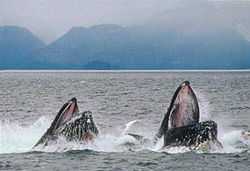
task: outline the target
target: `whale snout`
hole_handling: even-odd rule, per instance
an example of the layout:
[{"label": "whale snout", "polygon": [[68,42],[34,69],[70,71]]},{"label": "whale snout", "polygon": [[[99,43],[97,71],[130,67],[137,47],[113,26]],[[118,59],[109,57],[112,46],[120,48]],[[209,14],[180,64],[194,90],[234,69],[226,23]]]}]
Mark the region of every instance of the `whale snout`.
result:
[{"label": "whale snout", "polygon": [[182,87],[186,86],[190,86],[190,82],[188,81],[183,81],[181,84]]},{"label": "whale snout", "polygon": [[76,97],[73,97],[73,98],[69,100],[69,102],[72,101],[70,102],[77,103],[77,101]]}]

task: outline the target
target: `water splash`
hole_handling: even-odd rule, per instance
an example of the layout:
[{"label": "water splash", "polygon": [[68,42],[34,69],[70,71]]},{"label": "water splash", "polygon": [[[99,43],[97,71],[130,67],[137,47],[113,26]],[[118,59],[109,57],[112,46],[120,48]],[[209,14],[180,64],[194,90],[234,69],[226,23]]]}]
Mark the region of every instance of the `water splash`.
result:
[{"label": "water splash", "polygon": [[50,120],[44,117],[42,117],[32,124],[32,125],[25,127],[20,124],[16,122],[11,122],[7,120],[4,120],[0,122],[0,153],[18,153],[30,151],[32,147],[41,136],[46,130],[49,126],[50,122]]},{"label": "water splash", "polygon": [[[139,121],[135,120],[127,123],[124,129],[120,131],[119,137],[115,134],[109,133],[98,136],[93,143],[88,144],[84,144],[75,142],[68,142],[62,137],[48,146],[44,147],[39,146],[34,149],[32,149],[33,146],[43,134],[47,129],[50,125],[51,120],[45,117],[40,117],[36,122],[31,125],[25,127],[20,124],[16,122],[2,121],[0,123],[0,153],[20,153],[32,151],[57,152],[63,152],[71,150],[83,150],[88,149],[96,151],[107,152],[118,152],[131,151],[149,150],[157,152],[178,153],[183,153],[191,150],[190,148],[184,147],[176,147],[166,148],[162,149],[163,143],[163,138],[158,141],[155,145],[149,144],[142,144],[132,137],[126,134],[131,127],[135,123]],[[224,147],[221,151],[208,151],[210,152],[230,153],[241,152],[249,148],[250,144],[250,141],[246,141],[242,139],[241,134],[241,130],[237,130],[228,133],[219,138],[222,143]],[[207,151],[199,150],[196,152],[207,152]],[[115,129],[114,132],[117,132]]]},{"label": "water splash", "polygon": [[198,96],[198,100],[200,107],[200,117],[201,117],[200,119],[201,121],[210,120],[211,118],[210,112],[209,101],[207,100],[205,95],[199,91],[196,90],[196,92]]},{"label": "water splash", "polygon": [[125,135],[132,126],[134,124],[138,122],[137,120],[134,120],[129,122],[124,126],[126,126],[122,133],[122,135]]}]

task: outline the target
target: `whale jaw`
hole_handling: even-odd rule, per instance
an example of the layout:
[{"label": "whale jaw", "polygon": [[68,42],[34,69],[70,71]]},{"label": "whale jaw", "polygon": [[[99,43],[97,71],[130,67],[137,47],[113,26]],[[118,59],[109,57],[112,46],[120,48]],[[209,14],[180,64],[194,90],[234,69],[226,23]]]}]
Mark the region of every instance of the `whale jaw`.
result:
[{"label": "whale jaw", "polygon": [[188,81],[184,81],[178,88],[176,91],[171,103],[173,105],[169,108],[170,112],[170,128],[180,127],[189,125],[200,122],[199,121],[199,109],[198,102],[196,96],[191,87],[189,82]]},{"label": "whale jaw", "polygon": [[199,122],[199,110],[198,101],[195,94],[192,89],[189,82],[184,80],[176,90],[171,100],[171,102],[167,111],[161,123],[161,125],[157,134],[155,135],[154,140],[155,142],[165,134],[168,129],[178,127],[185,126]]},{"label": "whale jaw", "polygon": [[59,111],[55,119],[52,124],[53,128],[56,129],[63,125],[64,124],[72,119],[79,111],[78,104],[77,105],[77,100],[75,97],[73,98],[63,105],[61,109]]},{"label": "whale jaw", "polygon": [[215,144],[219,144],[220,147],[222,147],[221,143],[217,140],[217,124],[213,121],[199,122],[200,115],[199,110],[198,101],[195,94],[190,85],[189,81],[185,81],[179,85],[173,96],[169,107],[161,123],[160,129],[153,139],[155,144],[158,140],[158,139],[164,136],[164,147],[169,146],[196,146],[204,142],[209,142],[207,141],[215,142]]},{"label": "whale jaw", "polygon": [[197,146],[202,143],[207,141],[218,142],[217,137],[217,123],[211,120],[210,121],[206,121],[198,123],[196,123],[192,125],[185,126],[176,128],[172,128],[168,130],[165,134],[164,139],[164,146]]},{"label": "whale jaw", "polygon": [[93,112],[87,111],[84,112],[79,114],[73,118],[62,127],[56,131],[58,132],[57,134],[65,137],[68,141],[72,141],[72,140],[76,141],[85,142],[89,142],[93,140],[98,134],[99,132],[93,120],[92,113]]},{"label": "whale jaw", "polygon": [[47,146],[51,141],[53,142],[61,136],[65,138],[68,142],[69,141],[88,142],[93,140],[98,134],[99,132],[93,120],[92,114],[90,111],[86,111],[82,113],[79,113],[79,111],[76,98],[73,98],[63,105],[56,116],[51,125],[48,129],[44,134],[34,146],[33,148],[39,145],[42,145]]}]

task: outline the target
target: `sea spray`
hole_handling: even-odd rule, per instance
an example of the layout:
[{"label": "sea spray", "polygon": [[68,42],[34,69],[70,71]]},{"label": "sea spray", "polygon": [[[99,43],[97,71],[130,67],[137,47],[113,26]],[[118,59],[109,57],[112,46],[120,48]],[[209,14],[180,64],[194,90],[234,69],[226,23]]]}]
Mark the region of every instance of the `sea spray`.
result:
[{"label": "sea spray", "polygon": [[[93,143],[85,143],[87,144],[71,141],[73,142],[67,142],[62,136],[58,140],[47,146],[43,147],[38,146],[36,149],[32,149],[33,146],[44,133],[50,125],[51,120],[45,117],[42,117],[32,124],[28,126],[23,126],[19,123],[15,122],[10,122],[6,120],[0,122],[0,153],[20,153],[32,151],[55,152],[63,152],[73,150],[82,150],[89,149],[94,151],[107,152],[118,152],[131,151],[149,150],[157,152],[178,153],[182,153],[190,151],[190,148],[184,147],[177,147],[163,148],[163,138],[158,141],[155,145],[150,146],[146,146],[137,142],[133,137],[127,135],[126,133],[134,130],[130,130],[132,125],[138,121],[134,121],[128,122],[118,136],[111,133],[112,132],[99,135],[94,141]],[[241,135],[241,129],[236,131],[232,131],[223,135],[222,137],[219,137],[224,147],[221,151],[207,151],[211,153],[215,152],[226,153],[240,152],[245,150],[249,148],[249,144],[243,142]]]},{"label": "sea spray", "polygon": [[0,149],[0,153],[19,153],[26,152],[30,151],[32,147],[41,136],[46,130],[48,128],[50,121],[44,117],[41,117],[35,122],[31,125],[27,126],[21,126],[21,124],[17,122],[11,122],[8,120],[4,120],[0,121]]},{"label": "sea spray", "polygon": [[198,90],[196,90],[199,104],[200,106],[199,105],[200,113],[200,117],[201,117],[200,119],[201,121],[210,120],[211,118],[210,110],[209,101],[207,100],[205,95]]},{"label": "sea spray", "polygon": [[134,120],[129,122],[124,126],[126,126],[122,133],[122,135],[125,135],[131,127],[131,126],[139,121],[136,120]]}]

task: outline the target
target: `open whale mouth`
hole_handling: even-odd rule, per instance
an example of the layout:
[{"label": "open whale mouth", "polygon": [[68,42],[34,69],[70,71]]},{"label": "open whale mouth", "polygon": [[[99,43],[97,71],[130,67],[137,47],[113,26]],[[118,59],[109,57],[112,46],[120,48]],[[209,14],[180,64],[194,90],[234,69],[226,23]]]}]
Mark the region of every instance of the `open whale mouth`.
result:
[{"label": "open whale mouth", "polygon": [[167,112],[164,117],[159,130],[154,139],[154,143],[155,142],[164,135],[164,146],[177,146],[181,145],[188,146],[194,145],[195,147],[201,143],[211,141],[215,144],[222,148],[222,144],[217,140],[217,124],[213,121],[209,121],[199,122],[199,108],[197,98],[188,81],[183,81],[177,89],[174,94]]},{"label": "open whale mouth", "polygon": [[172,99],[171,104],[169,109],[170,119],[170,126],[171,128],[185,126],[197,123],[199,122],[199,108],[197,99],[195,94],[191,87],[189,82],[188,81],[184,81],[177,89]]},{"label": "open whale mouth", "polygon": [[76,115],[78,115],[79,111],[77,103],[77,99],[75,98],[73,98],[68,101],[68,102],[63,105],[57,114],[55,118],[51,124],[51,125],[44,134],[34,146],[34,147],[39,146],[37,145],[44,143],[46,146],[50,139],[54,139],[56,137],[57,131],[61,130],[59,128],[63,126],[64,125],[69,121]]},{"label": "open whale mouth", "polygon": [[180,84],[180,85],[176,90],[173,96],[170,104],[166,114],[165,115],[163,120],[162,120],[160,128],[155,138],[157,139],[161,137],[168,129],[173,128],[185,126],[194,124],[199,122],[199,108],[197,99],[195,94],[191,87],[190,83],[189,81],[185,81]]},{"label": "open whale mouth", "polygon": [[78,105],[77,104],[77,99],[75,98],[73,98],[70,100],[62,106],[62,107],[59,111],[54,121],[56,123],[52,123],[53,126],[54,124],[54,129],[56,129],[62,125],[69,121],[78,113],[79,113]]}]

